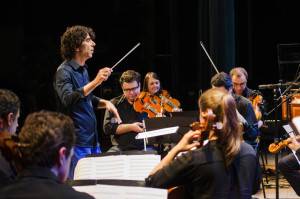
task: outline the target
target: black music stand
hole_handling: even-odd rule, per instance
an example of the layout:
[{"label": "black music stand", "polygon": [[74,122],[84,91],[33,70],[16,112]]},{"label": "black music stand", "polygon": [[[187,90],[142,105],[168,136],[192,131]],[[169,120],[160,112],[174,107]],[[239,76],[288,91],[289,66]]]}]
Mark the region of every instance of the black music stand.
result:
[{"label": "black music stand", "polygon": [[171,127],[178,126],[179,128],[177,132],[173,134],[164,135],[155,137],[148,138],[148,143],[151,144],[157,144],[174,143],[178,143],[184,134],[190,130],[190,125],[194,122],[199,120],[198,117],[198,112],[196,111],[192,111],[188,112],[180,112],[172,113],[173,117],[168,117],[146,118],[145,121],[145,125],[146,131],[158,130],[159,129]]}]

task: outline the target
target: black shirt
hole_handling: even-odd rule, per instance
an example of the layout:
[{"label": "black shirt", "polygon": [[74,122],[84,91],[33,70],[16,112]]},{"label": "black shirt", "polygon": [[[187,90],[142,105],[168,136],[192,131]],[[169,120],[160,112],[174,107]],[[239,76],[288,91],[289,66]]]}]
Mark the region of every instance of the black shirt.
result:
[{"label": "black shirt", "polygon": [[[119,124],[117,123],[114,115],[108,111],[106,110],[104,118],[104,125],[103,123],[104,132],[109,135],[112,135],[112,141],[113,145],[118,145],[120,149],[124,151],[127,150],[142,150],[143,148],[143,142],[144,141],[135,139],[135,138],[137,134],[136,132],[130,132],[119,135],[116,134],[116,130]],[[136,122],[142,122],[143,119],[145,115],[141,113],[136,112],[133,107],[133,105],[129,103],[123,95],[120,96],[115,98],[110,101],[115,105],[117,109],[123,124],[128,124]]]},{"label": "black shirt", "polygon": [[68,198],[73,199],[92,199],[93,197],[85,193],[75,191],[73,188],[68,185],[60,183],[55,175],[51,171],[51,170],[47,168],[36,167],[32,168],[26,169],[20,173],[17,180],[12,184],[5,187],[0,190],[0,198],[3,199],[13,198],[24,199],[64,199]]},{"label": "black shirt", "polygon": [[89,76],[87,70],[87,66],[81,66],[73,60],[62,62],[62,64],[58,67],[56,74],[54,86],[59,99],[59,107],[60,111],[69,115],[70,115],[74,122],[76,135],[76,145],[84,147],[93,147],[97,145],[98,140],[97,123],[95,114],[93,109],[93,105],[96,106],[98,105],[100,99],[90,94],[87,96],[83,96],[83,87],[89,83]]},{"label": "black shirt", "polygon": [[184,153],[180,156],[175,158],[169,165],[156,172],[154,175],[150,176],[146,179],[146,184],[151,187],[168,188],[183,185],[186,191],[187,198],[208,199],[217,198],[215,199],[229,198],[231,177],[225,166],[223,151],[221,146],[214,141],[211,141],[205,146],[195,150]]},{"label": "black shirt", "polygon": [[233,94],[233,96],[235,100],[237,108],[237,109],[242,116],[244,117],[247,122],[247,125],[244,125],[244,132],[243,136],[244,140],[251,144],[255,144],[256,143],[256,139],[260,132],[257,125],[257,121],[253,107],[250,101],[246,98],[245,97]]},{"label": "black shirt", "polygon": [[261,172],[259,162],[253,147],[248,144],[244,142],[243,142],[240,147],[240,151],[234,160],[231,167],[232,179],[233,179],[232,183],[231,194],[230,198],[247,199],[251,199],[253,194],[254,194],[258,191],[260,187],[261,177]]},{"label": "black shirt", "polygon": [[1,148],[0,151],[0,188],[9,184],[16,178],[16,172],[14,168],[6,159],[2,153]]}]

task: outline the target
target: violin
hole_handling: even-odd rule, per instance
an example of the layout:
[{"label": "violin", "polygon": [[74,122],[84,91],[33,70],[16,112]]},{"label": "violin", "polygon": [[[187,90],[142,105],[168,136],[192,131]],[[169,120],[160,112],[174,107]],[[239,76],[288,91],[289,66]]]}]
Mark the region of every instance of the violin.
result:
[{"label": "violin", "polygon": [[162,93],[159,96],[161,100],[163,108],[168,112],[176,112],[181,111],[180,106],[180,102],[176,99],[171,97],[169,93],[167,92],[169,91],[163,90],[162,89]]},{"label": "violin", "polygon": [[249,99],[251,102],[256,116],[257,120],[261,120],[262,116],[261,110],[260,109],[260,105],[263,104],[263,97],[261,95],[257,94],[256,94],[253,96],[249,97]]},{"label": "violin", "polygon": [[290,143],[292,142],[288,139],[284,139],[286,140],[283,140],[277,143],[273,143],[269,145],[268,149],[269,151],[270,152],[274,154],[278,153],[279,151],[285,147]]},{"label": "violin", "polygon": [[159,97],[154,98],[150,96],[151,95],[147,92],[142,91],[140,94],[135,100],[133,104],[133,107],[135,111],[142,113],[142,112],[146,112],[147,113],[149,118],[157,117],[162,115],[162,108],[160,104],[160,101]]},{"label": "violin", "polygon": [[17,136],[13,135],[12,135],[8,132],[1,132],[0,135],[0,148],[1,152],[7,161],[11,163],[16,171],[20,171],[23,168],[21,163],[20,160],[22,157],[21,150],[20,152],[19,147],[25,147],[29,146],[27,144],[23,144],[19,142],[19,138]]}]

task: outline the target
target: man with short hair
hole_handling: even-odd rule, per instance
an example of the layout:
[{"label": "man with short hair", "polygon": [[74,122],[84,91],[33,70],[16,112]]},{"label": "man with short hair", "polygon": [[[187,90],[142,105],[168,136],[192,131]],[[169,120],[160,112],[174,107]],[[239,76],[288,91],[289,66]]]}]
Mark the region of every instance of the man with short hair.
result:
[{"label": "man with short hair", "polygon": [[141,84],[140,85],[141,78],[140,74],[133,70],[127,70],[121,75],[120,80],[120,84],[124,94],[112,99],[111,101],[116,107],[120,116],[122,123],[118,123],[114,115],[107,111],[105,114],[103,127],[105,133],[111,135],[113,147],[108,151],[111,152],[131,150],[143,150],[143,142],[134,138],[138,133],[143,132],[143,123],[142,125],[143,114],[135,111],[133,107],[133,104],[136,98],[139,96]]},{"label": "man with short hair", "polygon": [[242,96],[234,94],[232,91],[233,89],[231,77],[226,73],[224,72],[220,72],[212,77],[211,81],[211,85],[214,87],[219,87],[223,88],[229,92],[230,93],[231,93],[235,100],[238,112],[242,115],[246,122],[240,121],[243,123],[244,127],[244,132],[243,136],[245,141],[246,141],[250,144],[255,147],[257,142],[256,140],[258,135],[259,135],[259,131],[257,125],[257,121],[251,102],[246,98]]},{"label": "man with short hair", "polygon": [[[17,95],[13,92],[9,90],[4,89],[0,89],[0,139],[4,139],[13,135],[14,135],[18,126],[18,120],[20,113],[20,101]],[[8,184],[13,180],[15,179],[17,173],[14,167],[10,161],[7,161],[9,157],[5,157],[5,154],[3,154],[3,148],[0,147],[0,187],[1,187]]]},{"label": "man with short hair", "polygon": [[63,199],[67,198],[78,199],[92,199],[93,197],[85,193],[81,193],[76,191],[71,187],[65,184],[68,175],[73,149],[75,143],[74,124],[70,117],[60,113],[45,111],[40,111],[28,115],[19,135],[19,140],[14,142],[15,146],[11,148],[11,153],[16,161],[22,168],[17,179],[11,184],[5,187],[0,190],[0,198],[3,199],[9,198],[28,199]]}]

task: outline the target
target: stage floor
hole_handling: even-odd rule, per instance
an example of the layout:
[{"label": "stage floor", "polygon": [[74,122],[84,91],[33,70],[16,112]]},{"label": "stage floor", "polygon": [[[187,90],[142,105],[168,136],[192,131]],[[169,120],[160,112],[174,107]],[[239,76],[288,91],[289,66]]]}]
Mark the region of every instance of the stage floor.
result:
[{"label": "stage floor", "polygon": [[[264,180],[266,199],[271,199],[276,198],[276,188],[275,167],[275,156],[269,153],[267,153],[267,164],[266,166],[267,174],[263,174],[263,180]],[[300,199],[300,196],[298,196],[287,181],[283,176],[279,174],[279,198],[282,199]],[[264,198],[262,187],[261,190],[252,197],[262,199]],[[279,158],[287,154],[289,152],[281,152],[283,153],[279,154]],[[260,157],[260,161],[261,163],[261,159]],[[267,175],[267,180],[266,178]]]}]

